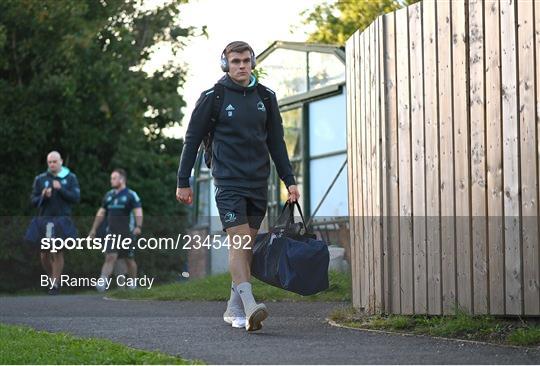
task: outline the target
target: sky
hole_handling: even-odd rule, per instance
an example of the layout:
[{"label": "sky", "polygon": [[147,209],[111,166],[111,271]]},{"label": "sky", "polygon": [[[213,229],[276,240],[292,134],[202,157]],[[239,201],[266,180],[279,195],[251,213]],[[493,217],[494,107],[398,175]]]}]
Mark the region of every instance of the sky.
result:
[{"label": "sky", "polygon": [[[187,67],[187,78],[181,92],[188,106],[183,109],[184,117],[181,127],[169,130],[170,134],[176,137],[183,137],[192,111],[196,101],[203,90],[211,88],[223,74],[219,65],[219,59],[224,47],[232,41],[243,40],[249,43],[254,50],[256,55],[260,53],[276,40],[302,42],[306,40],[309,28],[302,24],[302,18],[300,14],[303,10],[312,9],[323,0],[215,0],[190,0],[188,4],[181,5],[180,22],[182,27],[193,26],[198,27],[207,26],[208,37],[196,37],[190,40],[185,48],[180,61]],[[170,56],[165,48],[155,53],[152,64],[157,65],[166,61]],[[158,3],[162,0],[150,0],[150,2]]]}]

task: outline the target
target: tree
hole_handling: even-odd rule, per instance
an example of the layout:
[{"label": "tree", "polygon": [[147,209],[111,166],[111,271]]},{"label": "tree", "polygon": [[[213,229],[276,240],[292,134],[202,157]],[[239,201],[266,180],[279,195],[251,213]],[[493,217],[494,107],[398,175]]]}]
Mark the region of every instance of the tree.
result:
[{"label": "tree", "polygon": [[[180,4],[187,0],[171,0],[154,9],[146,10],[142,1],[110,0],[1,0],[0,5],[0,138],[2,168],[0,172],[0,217],[30,216],[36,211],[28,204],[33,177],[46,169],[45,156],[52,149],[61,151],[65,164],[77,174],[81,187],[81,204],[75,207],[75,215],[79,218],[78,227],[82,234],[87,233],[90,218],[96,211],[104,194],[109,188],[109,174],[114,167],[122,167],[128,171],[128,183],[142,198],[146,216],[170,217],[185,214],[174,199],[177,165],[182,141],[165,137],[162,130],[179,122],[182,117],[181,108],[186,104],[178,91],[185,79],[185,70],[170,61],[149,76],[141,67],[150,60],[154,46],[167,43],[175,55],[181,52],[186,40],[200,31],[192,28],[182,28],[176,22]],[[15,249],[5,250],[1,246],[18,245],[24,229],[22,225],[0,233],[11,238],[0,237],[0,261],[3,276],[9,271],[4,265],[22,254]],[[156,231],[164,231],[164,220],[158,220]],[[181,227],[183,222],[176,220],[175,231]],[[147,234],[153,229],[145,225]]]},{"label": "tree", "polygon": [[[157,9],[142,11],[140,2],[119,0],[83,1],[59,0],[5,0],[0,3],[0,121],[3,132],[0,136],[4,166],[1,173],[0,188],[5,197],[0,204],[0,215],[28,213],[28,193],[34,175],[44,170],[45,154],[52,149],[59,149],[66,162],[79,176],[84,194],[77,213],[91,213],[107,182],[109,170],[119,163],[126,164],[127,171],[137,171],[139,164],[129,157],[133,154],[147,152],[145,159],[158,159],[169,154],[178,157],[180,141],[171,142],[163,134],[163,129],[179,122],[182,117],[180,109],[186,104],[177,91],[184,81],[185,73],[178,65],[167,64],[152,75],[148,75],[138,67],[149,60],[152,47],[161,41],[171,43],[174,54],[180,52],[185,38],[193,33],[194,29],[181,29],[173,23],[181,0],[171,1]],[[146,171],[147,177],[165,175],[163,171]],[[87,212],[87,205],[93,208]]]},{"label": "tree", "polygon": [[404,6],[417,2],[418,0],[401,1],[393,0],[338,0],[332,3],[326,2],[317,6],[312,10],[306,10],[301,14],[305,16],[304,23],[315,26],[316,30],[310,34],[308,40],[309,42],[326,43],[344,45],[346,41],[352,34],[358,30],[362,31],[370,25],[378,16],[398,9]]}]

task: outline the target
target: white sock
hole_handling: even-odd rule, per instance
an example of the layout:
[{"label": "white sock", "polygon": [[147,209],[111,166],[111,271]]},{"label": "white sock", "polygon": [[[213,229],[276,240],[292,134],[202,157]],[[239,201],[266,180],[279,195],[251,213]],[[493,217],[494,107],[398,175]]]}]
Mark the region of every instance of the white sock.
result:
[{"label": "white sock", "polygon": [[231,290],[230,295],[229,306],[234,309],[243,310],[243,305],[242,300],[238,293],[238,291],[234,282],[231,282]]},{"label": "white sock", "polygon": [[244,282],[237,285],[236,288],[243,303],[244,307],[246,310],[256,305],[256,303],[252,293],[252,287],[250,283],[248,282]]},{"label": "white sock", "polygon": [[102,281],[99,281],[97,285],[96,283],[96,287],[101,289],[105,290],[106,286],[106,281],[108,278],[108,277],[102,274],[100,277],[101,280],[102,278]]}]

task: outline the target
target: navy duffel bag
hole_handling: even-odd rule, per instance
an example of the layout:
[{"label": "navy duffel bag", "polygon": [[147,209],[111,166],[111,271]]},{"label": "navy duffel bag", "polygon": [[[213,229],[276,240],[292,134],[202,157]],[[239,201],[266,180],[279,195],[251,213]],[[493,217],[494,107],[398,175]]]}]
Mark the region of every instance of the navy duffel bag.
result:
[{"label": "navy duffel bag", "polygon": [[26,231],[24,238],[24,242],[37,247],[41,246],[41,240],[46,237],[67,239],[65,238],[77,238],[77,229],[70,217],[66,216],[49,217],[41,216],[33,217]]},{"label": "navy duffel bag", "polygon": [[[307,232],[302,212],[298,203],[291,204],[287,202],[275,226],[267,233],[258,235],[254,246],[251,272],[254,277],[268,284],[302,295],[312,295],[325,290],[329,288],[328,277],[329,253],[327,244],[321,240],[317,240],[315,235]],[[302,223],[294,223],[294,212],[295,204],[298,208],[302,219]]]}]

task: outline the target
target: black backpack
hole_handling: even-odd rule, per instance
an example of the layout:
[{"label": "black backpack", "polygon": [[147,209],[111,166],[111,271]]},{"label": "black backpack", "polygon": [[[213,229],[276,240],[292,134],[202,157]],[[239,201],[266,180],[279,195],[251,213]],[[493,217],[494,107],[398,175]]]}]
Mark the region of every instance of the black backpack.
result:
[{"label": "black backpack", "polygon": [[[216,124],[219,118],[219,114],[223,103],[224,87],[222,84],[215,84],[214,89],[214,97],[211,118],[211,128],[207,135],[203,138],[204,158],[206,166],[210,169],[212,161],[212,145]],[[261,84],[257,84],[256,88],[258,93],[261,98],[266,110],[268,121],[269,114],[271,110],[271,95],[268,89]]]}]

